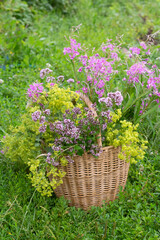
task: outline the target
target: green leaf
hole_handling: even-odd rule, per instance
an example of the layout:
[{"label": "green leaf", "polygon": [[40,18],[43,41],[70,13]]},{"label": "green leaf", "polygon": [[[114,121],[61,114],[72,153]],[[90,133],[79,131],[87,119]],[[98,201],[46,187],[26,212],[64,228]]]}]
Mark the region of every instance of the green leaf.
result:
[{"label": "green leaf", "polygon": [[135,123],[137,123],[142,119],[156,110],[158,106],[156,104],[155,106],[151,108],[138,118]]}]

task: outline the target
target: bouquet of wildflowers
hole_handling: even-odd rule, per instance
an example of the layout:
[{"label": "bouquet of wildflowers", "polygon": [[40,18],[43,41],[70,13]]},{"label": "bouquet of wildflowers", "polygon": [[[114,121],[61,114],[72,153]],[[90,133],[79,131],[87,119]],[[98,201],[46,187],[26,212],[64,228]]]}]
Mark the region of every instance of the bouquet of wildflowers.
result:
[{"label": "bouquet of wildflowers", "polygon": [[[29,175],[34,186],[44,195],[50,196],[52,192],[62,181],[65,172],[60,171],[58,167],[60,165],[72,164],[75,156],[82,155],[86,152],[96,157],[101,154],[103,146],[108,146],[121,147],[121,152],[118,157],[126,161],[134,162],[144,157],[145,143],[146,143],[138,133],[138,123],[142,121],[146,116],[156,110],[160,107],[160,76],[158,67],[150,62],[150,48],[142,41],[139,47],[131,47],[128,49],[124,49],[118,40],[115,44],[112,40],[108,40],[100,46],[98,50],[86,48],[76,41],[76,39],[69,38],[69,47],[64,48],[64,53],[73,67],[74,77],[67,79],[63,76],[53,76],[51,66],[41,70],[40,73],[41,82],[36,82],[30,85],[27,93],[28,97],[28,102],[26,112],[22,117],[21,125],[16,128],[12,128],[12,134],[8,135],[3,139],[4,145],[3,150],[7,156],[12,158],[12,160],[22,160],[29,165],[31,173]],[[52,174],[52,181],[48,181],[48,177]]]}]

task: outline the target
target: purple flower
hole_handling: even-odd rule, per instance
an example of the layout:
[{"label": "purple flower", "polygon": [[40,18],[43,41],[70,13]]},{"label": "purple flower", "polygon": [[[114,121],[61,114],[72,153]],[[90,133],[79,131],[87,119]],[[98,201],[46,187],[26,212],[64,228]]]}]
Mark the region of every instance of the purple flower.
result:
[{"label": "purple flower", "polygon": [[42,93],[44,88],[43,89],[43,85],[42,87],[43,83],[33,83],[33,85],[29,85],[30,87],[27,92],[28,96],[28,97],[32,98],[33,101],[37,101],[38,96],[39,98],[39,93]]},{"label": "purple flower", "polygon": [[58,146],[52,146],[52,150],[54,151],[58,151],[62,150],[61,146],[60,145]]},{"label": "purple flower", "polygon": [[48,82],[53,81],[56,79],[54,77],[50,76],[51,77],[47,77],[46,82],[50,83]]},{"label": "purple flower", "polygon": [[110,97],[106,97],[108,98],[105,98],[105,103],[107,107],[112,107],[113,103],[112,104],[112,99]]},{"label": "purple flower", "polygon": [[40,117],[41,113],[41,111],[34,111],[36,112],[32,113],[32,120],[36,122]]},{"label": "purple flower", "polygon": [[46,162],[50,164],[51,162],[51,156],[50,158],[51,154],[50,151],[47,155]]},{"label": "purple flower", "polygon": [[63,127],[64,129],[62,122],[61,121],[57,121],[56,123],[55,121],[55,128],[58,130],[63,131]]},{"label": "purple flower", "polygon": [[140,46],[142,46],[142,48],[146,50],[147,48],[146,44],[143,42],[142,43],[141,41]]},{"label": "purple flower", "polygon": [[103,88],[105,85],[104,81],[102,80],[101,79],[97,85],[98,88]]},{"label": "purple flower", "polygon": [[50,109],[46,109],[44,112],[44,114],[49,115],[50,115]]},{"label": "purple flower", "polygon": [[39,132],[40,132],[44,133],[46,130],[47,125],[43,125],[39,128]]},{"label": "purple flower", "polygon": [[71,78],[66,81],[69,83],[73,83],[74,81],[74,79],[71,79]]},{"label": "purple flower", "polygon": [[76,114],[81,114],[81,112],[80,108],[76,107],[71,110]]},{"label": "purple flower", "polygon": [[129,82],[139,82],[139,74],[143,74],[146,73],[151,74],[150,70],[145,66],[146,62],[138,62],[140,63],[136,63],[131,66],[129,70],[127,70],[127,74],[129,77],[128,83]]},{"label": "purple flower", "polygon": [[122,92],[116,91],[115,94],[115,98],[114,99],[117,106],[121,105],[122,101],[123,101],[123,97],[121,93]]},{"label": "purple flower", "polygon": [[150,49],[146,52],[146,55],[150,55],[151,54]]},{"label": "purple flower", "polygon": [[40,78],[42,79],[48,74],[52,72],[53,71],[48,68],[44,69],[43,68],[40,72]]},{"label": "purple flower", "polygon": [[107,123],[104,123],[102,126],[102,130],[104,131],[107,127]]},{"label": "purple flower", "polygon": [[82,72],[83,67],[80,67],[78,70],[78,72]]},{"label": "purple flower", "polygon": [[50,159],[52,160],[51,163],[53,166],[57,167],[59,164],[59,162],[55,162],[54,159],[55,158]]},{"label": "purple flower", "polygon": [[45,116],[41,116],[40,120],[40,124],[44,124],[46,119],[46,117]]},{"label": "purple flower", "polygon": [[1,152],[0,150],[1,154],[4,154],[4,151],[2,149]]},{"label": "purple flower", "polygon": [[61,75],[57,77],[57,81],[60,82],[58,81],[63,81],[64,80],[64,76]]},{"label": "purple flower", "polygon": [[117,60],[118,58],[118,54],[114,52],[111,53],[111,58]]},{"label": "purple flower", "polygon": [[110,112],[110,110],[106,111],[105,112],[103,111],[101,112],[101,116],[104,117],[106,117],[109,121],[111,119]]},{"label": "purple flower", "polygon": [[83,87],[82,90],[85,94],[86,93],[88,92],[88,88]]},{"label": "purple flower", "polygon": [[136,47],[131,47],[130,49],[132,52],[132,54],[135,54],[139,55],[140,53],[140,49]]},{"label": "purple flower", "polygon": [[112,104],[112,99],[110,97],[104,98],[105,97],[101,98],[97,101],[101,102],[99,103],[104,102],[105,103],[107,107],[112,107],[113,103]]},{"label": "purple flower", "polygon": [[100,102],[98,103],[105,102],[105,98],[103,97],[102,99],[101,97],[98,101]]},{"label": "purple flower", "polygon": [[46,75],[45,69],[42,69],[40,72],[40,78],[43,79]]},{"label": "purple flower", "polygon": [[63,55],[69,54],[70,59],[72,59],[72,60],[77,56],[79,55],[79,52],[76,50],[81,49],[81,44],[76,42],[76,40],[74,39],[70,39],[70,43],[71,47],[65,48],[64,49],[63,53],[65,54]]},{"label": "purple flower", "polygon": [[66,158],[69,163],[73,163],[74,161],[69,154],[67,157],[66,155]]},{"label": "purple flower", "polygon": [[151,67],[153,68],[157,68],[157,65],[156,64]]}]

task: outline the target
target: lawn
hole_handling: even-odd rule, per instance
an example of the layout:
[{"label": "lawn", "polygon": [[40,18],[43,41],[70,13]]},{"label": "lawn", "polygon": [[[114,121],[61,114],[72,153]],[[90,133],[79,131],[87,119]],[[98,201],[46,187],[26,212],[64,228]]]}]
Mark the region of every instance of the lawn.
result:
[{"label": "lawn", "polygon": [[[149,1],[135,0],[131,1],[101,0],[68,0],[22,1],[7,0],[0,2],[0,34],[0,77],[1,81],[0,86],[0,138],[10,131],[10,125],[17,126],[20,122],[20,117],[25,111],[27,102],[26,93],[29,85],[39,79],[39,72],[48,63],[53,66],[53,74],[57,76],[62,75],[66,78],[73,78],[73,72],[63,53],[63,49],[67,44],[67,40],[72,30],[79,25],[79,41],[92,47],[97,47],[108,38],[115,40],[117,36],[122,39],[123,46],[137,46],[139,41],[146,41],[150,37],[152,53],[151,58],[160,69],[160,0]],[[125,191],[119,194],[119,198],[107,205],[105,204],[101,207],[93,207],[88,212],[69,206],[64,198],[57,199],[55,195],[49,198],[41,196],[32,186],[30,181],[27,177],[28,169],[23,163],[12,162],[1,154],[0,161],[0,239],[5,240],[13,239],[20,240],[34,239],[43,240],[47,239],[66,240],[78,239],[91,240],[109,239],[136,240],[160,240],[160,189],[159,185],[160,179],[160,110],[145,120],[142,130],[143,135],[149,142],[144,160],[131,165]]]}]

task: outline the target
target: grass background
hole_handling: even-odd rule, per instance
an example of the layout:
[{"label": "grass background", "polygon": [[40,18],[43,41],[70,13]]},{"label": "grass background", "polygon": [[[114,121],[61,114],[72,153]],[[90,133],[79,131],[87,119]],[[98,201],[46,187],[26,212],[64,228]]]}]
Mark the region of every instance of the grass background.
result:
[{"label": "grass background", "polygon": [[[73,77],[73,73],[63,54],[63,47],[68,46],[65,37],[69,36],[72,27],[81,24],[79,41],[89,45],[97,47],[108,38],[116,39],[116,36],[123,36],[124,45],[132,46],[143,40],[147,40],[147,35],[151,34],[154,40],[152,57],[157,65],[160,64],[159,58],[160,34],[160,1],[143,0],[123,1],[110,0],[106,1],[102,0],[43,0],[24,1],[18,0],[0,1],[0,77],[4,82],[0,87],[0,133],[1,137],[8,131],[10,125],[17,125],[21,115],[25,111],[26,101],[26,92],[29,85],[39,78],[39,70],[49,63],[54,66],[54,76],[63,75],[68,78]],[[13,239],[31,239],[36,240],[55,239],[60,240],[82,239],[86,240],[103,239],[146,239],[153,240],[160,239],[160,189],[159,184],[160,180],[159,127],[159,112],[145,122],[145,134],[150,138],[150,147],[143,161],[131,166],[127,183],[124,193],[120,193],[119,198],[108,205],[104,204],[102,208],[94,207],[88,212],[68,206],[67,202],[62,198],[58,199],[54,196],[48,198],[40,196],[32,187],[26,175],[28,171],[24,165],[19,166],[15,163],[11,162],[1,154],[0,159],[0,240]]]}]

